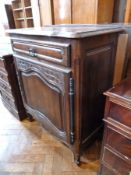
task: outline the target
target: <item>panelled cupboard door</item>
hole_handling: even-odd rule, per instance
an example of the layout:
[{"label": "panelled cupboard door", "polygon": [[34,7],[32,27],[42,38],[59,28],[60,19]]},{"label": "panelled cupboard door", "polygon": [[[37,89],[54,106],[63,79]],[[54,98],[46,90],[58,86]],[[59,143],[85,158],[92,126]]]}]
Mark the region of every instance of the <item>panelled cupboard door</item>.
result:
[{"label": "panelled cupboard door", "polygon": [[69,90],[69,86],[70,70],[58,70],[58,68],[52,67],[54,68],[50,68],[42,65],[42,66],[32,62],[24,61],[23,59],[17,58],[16,60],[17,70],[18,68],[19,80],[21,89],[24,103],[26,108],[29,113],[31,113],[34,118],[38,119],[47,130],[55,135],[64,141],[68,142],[68,136],[69,128],[66,128],[70,125],[66,123],[70,122],[69,121]]}]

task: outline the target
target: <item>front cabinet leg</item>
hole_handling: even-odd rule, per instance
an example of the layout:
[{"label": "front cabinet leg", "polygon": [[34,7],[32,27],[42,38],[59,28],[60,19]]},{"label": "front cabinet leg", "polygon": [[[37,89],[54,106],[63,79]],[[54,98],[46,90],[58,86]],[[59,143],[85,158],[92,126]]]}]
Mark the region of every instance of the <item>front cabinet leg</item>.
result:
[{"label": "front cabinet leg", "polygon": [[34,120],[33,116],[28,113],[27,116],[28,114],[28,120],[31,122],[35,121]]},{"label": "front cabinet leg", "polygon": [[74,161],[79,167],[80,163],[80,154],[75,154],[74,152]]}]

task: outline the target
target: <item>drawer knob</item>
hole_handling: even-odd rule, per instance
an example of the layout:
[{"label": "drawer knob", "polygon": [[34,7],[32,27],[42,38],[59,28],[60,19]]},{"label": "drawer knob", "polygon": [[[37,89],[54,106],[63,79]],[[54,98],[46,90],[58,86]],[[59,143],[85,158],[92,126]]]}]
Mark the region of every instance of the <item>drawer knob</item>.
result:
[{"label": "drawer knob", "polygon": [[36,52],[35,51],[33,48],[29,48],[28,51],[29,51],[29,55],[33,57],[36,56]]}]

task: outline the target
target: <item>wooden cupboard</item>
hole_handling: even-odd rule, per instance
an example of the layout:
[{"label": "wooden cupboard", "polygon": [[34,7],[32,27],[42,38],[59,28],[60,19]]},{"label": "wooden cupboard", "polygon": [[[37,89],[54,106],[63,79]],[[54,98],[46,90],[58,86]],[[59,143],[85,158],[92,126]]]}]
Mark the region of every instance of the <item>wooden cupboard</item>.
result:
[{"label": "wooden cupboard", "polygon": [[7,54],[0,52],[0,88],[1,98],[4,105],[17,119],[22,120],[26,118],[27,117],[23,103],[19,87],[16,73],[16,69],[15,68],[13,56],[11,54]]},{"label": "wooden cupboard", "polygon": [[114,0],[90,0],[83,0],[81,1],[77,0],[73,0],[72,3],[72,23],[96,23],[94,24],[103,23],[111,23],[112,21],[113,14]]},{"label": "wooden cupboard", "polygon": [[14,54],[20,87],[25,107],[28,113],[32,115],[36,119],[51,133],[63,142],[73,151],[76,163],[80,164],[80,156],[82,152],[97,136],[103,124],[102,121],[104,110],[104,105],[105,99],[102,93],[112,86],[113,81],[115,58],[118,37],[122,30],[118,24],[114,26],[110,25],[65,25],[63,26],[58,25],[35,29],[18,29],[9,31],[11,37]]},{"label": "wooden cupboard", "polygon": [[128,35],[127,50],[126,54],[126,58],[127,62],[126,60],[125,74],[127,77],[131,77],[131,24],[127,24],[129,25],[124,25],[124,28],[126,32]]},{"label": "wooden cupboard", "polygon": [[40,10],[41,18],[41,22],[42,26],[46,24],[79,24],[96,23],[94,24],[101,23],[111,23],[112,21],[114,4],[114,0],[69,0],[44,0],[39,0]]},{"label": "wooden cupboard", "polygon": [[16,28],[21,28],[36,27],[40,26],[40,20],[39,9],[38,0],[13,0],[12,3],[13,14]]},{"label": "wooden cupboard", "polygon": [[125,17],[124,22],[126,23],[130,23],[131,21],[131,0],[127,0],[126,3],[125,13]]},{"label": "wooden cupboard", "polygon": [[118,23],[122,22],[120,23],[130,23],[131,21],[131,0],[115,0],[114,3],[115,1],[114,5],[113,20],[112,22]]},{"label": "wooden cupboard", "polygon": [[105,121],[105,126],[103,144],[101,155],[101,162],[100,175],[118,175],[116,174],[123,175],[128,175],[130,174],[131,166],[131,161],[130,156],[131,158],[131,151],[130,153],[131,147],[131,78],[129,78],[124,80],[108,91],[105,94],[107,97],[105,112],[104,123]]}]

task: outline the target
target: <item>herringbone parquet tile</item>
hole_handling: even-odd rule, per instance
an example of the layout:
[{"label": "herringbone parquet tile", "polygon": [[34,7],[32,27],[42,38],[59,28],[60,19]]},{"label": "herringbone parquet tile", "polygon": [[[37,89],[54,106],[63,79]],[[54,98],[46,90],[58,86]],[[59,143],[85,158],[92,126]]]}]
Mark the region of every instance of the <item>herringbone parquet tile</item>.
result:
[{"label": "herringbone parquet tile", "polygon": [[73,162],[73,156],[71,151],[44,130],[38,122],[30,122],[26,120],[22,122],[19,121],[8,112],[0,101],[0,175],[95,175],[98,170],[99,166],[100,144],[97,140],[87,151],[86,151],[82,157],[83,164],[79,167]]}]

